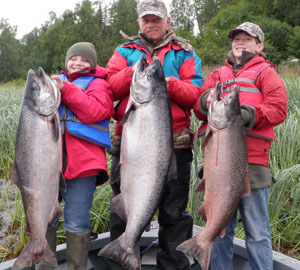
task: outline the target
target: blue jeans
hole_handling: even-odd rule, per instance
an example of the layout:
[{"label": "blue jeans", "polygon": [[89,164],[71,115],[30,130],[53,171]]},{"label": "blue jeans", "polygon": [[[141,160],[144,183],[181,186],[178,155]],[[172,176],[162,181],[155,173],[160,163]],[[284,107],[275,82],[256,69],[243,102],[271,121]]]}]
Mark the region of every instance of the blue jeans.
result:
[{"label": "blue jeans", "polygon": [[96,187],[96,176],[91,176],[89,177],[83,177],[75,178],[71,180],[66,180],[66,185],[67,187],[66,192],[62,189],[60,189],[60,193],[62,197],[65,202],[64,215],[64,222],[63,227],[66,231],[74,233],[78,233],[87,232],[90,228],[90,210],[92,206],[93,199],[93,195]]},{"label": "blue jeans", "polygon": [[[239,203],[238,207],[242,220],[246,237],[246,246],[248,254],[250,266],[251,270],[273,270],[273,265],[272,242],[270,232],[270,227],[267,209],[268,197],[268,187],[251,190],[250,196],[241,199]],[[217,237],[215,241],[211,256],[210,270],[233,270],[233,254],[234,252],[233,247],[234,229],[236,225],[237,212],[236,210],[226,230],[226,234],[224,238]]]}]

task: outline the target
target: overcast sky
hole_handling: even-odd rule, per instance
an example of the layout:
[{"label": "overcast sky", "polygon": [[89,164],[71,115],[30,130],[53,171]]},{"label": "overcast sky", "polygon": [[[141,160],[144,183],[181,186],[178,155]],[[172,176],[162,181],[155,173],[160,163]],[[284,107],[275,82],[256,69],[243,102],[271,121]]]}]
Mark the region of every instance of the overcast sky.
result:
[{"label": "overcast sky", "polygon": [[[0,10],[0,19],[8,19],[8,23],[12,26],[17,26],[17,38],[19,39],[33,30],[35,27],[40,28],[45,22],[49,20],[49,12],[54,11],[59,18],[63,14],[65,10],[69,9],[73,12],[77,3],[81,3],[83,0],[2,0]],[[172,0],[165,0],[167,7]],[[109,3],[114,0],[99,0]]]}]

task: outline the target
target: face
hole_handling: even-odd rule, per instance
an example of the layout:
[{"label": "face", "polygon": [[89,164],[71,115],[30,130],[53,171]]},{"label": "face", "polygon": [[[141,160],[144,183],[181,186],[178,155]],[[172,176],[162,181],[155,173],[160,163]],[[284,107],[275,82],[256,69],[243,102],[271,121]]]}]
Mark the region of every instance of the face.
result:
[{"label": "face", "polygon": [[141,18],[137,20],[140,30],[145,36],[155,44],[158,44],[160,40],[161,41],[168,30],[169,30],[171,21],[169,16],[166,20],[155,15],[154,15],[148,14],[150,15],[146,15]]},{"label": "face", "polygon": [[67,70],[69,74],[91,67],[91,65],[88,61],[88,60],[81,56],[77,55],[75,56],[73,56],[68,60],[67,65]]},{"label": "face", "polygon": [[256,39],[253,37],[249,35],[244,32],[239,32],[241,33],[236,34],[233,40],[232,44],[232,48],[233,54],[235,57],[237,63],[240,63],[242,56],[242,52],[245,51],[247,51],[256,54],[262,51],[264,47],[264,44],[262,43],[256,43]]}]

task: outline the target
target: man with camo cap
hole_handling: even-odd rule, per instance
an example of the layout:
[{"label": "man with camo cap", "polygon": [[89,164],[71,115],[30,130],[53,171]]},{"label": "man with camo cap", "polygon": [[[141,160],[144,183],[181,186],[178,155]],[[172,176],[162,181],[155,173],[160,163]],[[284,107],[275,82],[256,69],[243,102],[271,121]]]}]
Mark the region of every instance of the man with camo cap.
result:
[{"label": "man with camo cap", "polygon": [[[263,52],[264,46],[264,33],[258,25],[250,22],[245,22],[229,32],[228,36],[232,41],[232,50],[228,53],[224,66],[216,69],[207,77],[201,88],[201,96],[194,106],[194,111],[199,120],[206,120],[208,108],[217,82],[219,82],[224,95],[229,94],[235,85],[239,87],[239,96],[241,107],[241,115],[247,135],[248,157],[248,172],[251,184],[251,194],[240,199],[238,206],[226,229],[226,233],[223,238],[217,237],[214,242],[211,257],[210,270],[233,270],[233,244],[234,234],[237,218],[237,211],[239,211],[245,231],[248,256],[251,270],[273,270],[272,243],[267,207],[268,199],[268,188],[274,183],[269,168],[269,160],[270,148],[272,141],[276,140],[273,128],[285,120],[287,113],[287,93],[283,82],[275,70],[275,65],[266,60],[266,56]],[[205,124],[200,129],[205,129]]]},{"label": "man with camo cap", "polygon": [[[189,261],[185,255],[175,249],[179,244],[192,236],[193,220],[192,216],[185,211],[188,200],[192,154],[191,147],[193,133],[190,128],[191,108],[199,96],[200,88],[203,82],[203,78],[201,74],[201,61],[194,51],[188,40],[176,36],[170,27],[171,20],[164,2],[160,0],[143,0],[138,7],[138,16],[137,23],[139,27],[138,36],[130,37],[121,32],[127,42],[117,47],[107,65],[108,75],[108,82],[111,87],[115,101],[119,101],[116,110],[115,118],[117,122],[115,126],[114,147],[120,147],[120,140],[123,128],[118,124],[124,115],[129,96],[131,82],[135,64],[140,58],[142,54],[146,54],[148,64],[151,64],[154,56],[158,57],[162,63],[172,110],[175,154],[177,162],[178,178],[169,180],[166,186],[159,208],[159,244],[160,250],[157,256],[158,269],[178,269],[185,270],[190,269]],[[116,213],[110,213],[111,239],[116,239],[125,229],[125,224]],[[120,193],[120,182],[111,184],[114,196]],[[111,176],[119,161],[119,155],[113,157]]]}]

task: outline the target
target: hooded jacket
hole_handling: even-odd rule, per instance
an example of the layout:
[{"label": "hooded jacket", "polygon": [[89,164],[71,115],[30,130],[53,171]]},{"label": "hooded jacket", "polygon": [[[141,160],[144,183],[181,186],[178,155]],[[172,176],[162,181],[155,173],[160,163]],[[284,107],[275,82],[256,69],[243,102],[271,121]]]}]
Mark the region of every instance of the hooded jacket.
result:
[{"label": "hooded jacket", "polygon": [[[271,143],[275,138],[272,131],[275,126],[283,122],[287,115],[287,96],[285,87],[283,82],[274,69],[274,65],[266,60],[265,58],[259,55],[256,55],[235,73],[233,67],[226,58],[225,66],[215,70],[207,77],[201,89],[201,95],[209,89],[215,87],[217,81],[225,82],[223,80],[235,79],[243,77],[241,74],[247,74],[247,72],[254,72],[258,75],[254,82],[255,86],[261,93],[261,99],[253,98],[254,94],[253,92],[246,92],[240,93],[240,100],[241,104],[249,105],[254,107],[256,120],[253,129],[258,134],[264,135],[269,138],[264,139],[260,136],[254,136],[253,131],[251,135],[247,135],[248,155],[248,162],[254,164],[259,164],[268,167],[269,165],[269,155]],[[207,120],[206,116],[200,112],[199,105],[200,97],[194,106],[194,111],[197,117],[201,120]],[[238,85],[242,82],[236,82],[231,85]]]},{"label": "hooded jacket", "polygon": [[[61,101],[76,114],[80,121],[88,124],[98,122],[111,117],[114,113],[112,98],[112,93],[109,86],[105,80],[107,74],[107,70],[97,65],[95,70],[91,68],[78,72],[72,73],[68,78],[69,82],[65,82],[63,87],[61,90]],[[107,180],[108,176],[105,149],[95,144],[73,136],[65,129],[63,136],[63,148],[64,160],[63,169],[65,179],[72,179],[77,177],[98,176],[97,180],[97,184],[100,184]],[[89,85],[85,91],[82,90],[72,82],[81,76],[93,76],[96,78]]]},{"label": "hooded jacket", "polygon": [[[170,83],[168,89],[171,105],[173,121],[173,131],[176,132],[190,126],[190,117],[193,106],[199,95],[200,88],[203,82],[201,71],[201,60],[195,53],[189,44],[185,44],[184,40],[175,36],[173,39],[156,49],[154,54],[160,59],[164,71],[165,77],[170,77]],[[133,74],[132,67],[140,58],[143,53],[147,55],[147,61],[149,65],[152,63],[152,57],[150,52],[143,44],[139,37],[133,40],[130,40],[124,44],[117,47],[107,65],[108,75],[108,81],[112,89],[114,101],[120,101],[116,107],[116,113],[114,117],[117,121],[115,128],[115,135],[121,135],[122,130],[119,123],[125,113],[130,91],[130,86]]]}]

